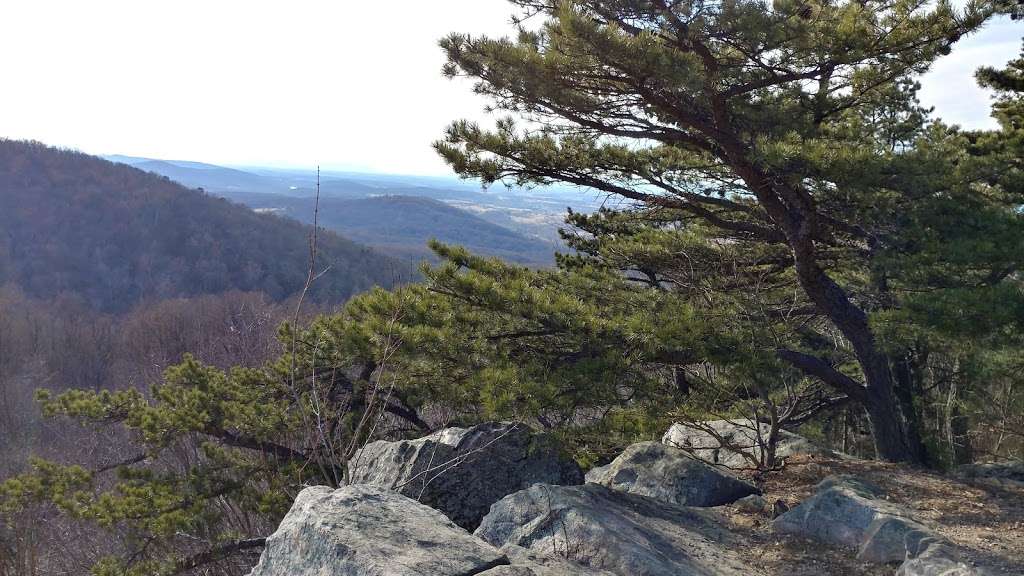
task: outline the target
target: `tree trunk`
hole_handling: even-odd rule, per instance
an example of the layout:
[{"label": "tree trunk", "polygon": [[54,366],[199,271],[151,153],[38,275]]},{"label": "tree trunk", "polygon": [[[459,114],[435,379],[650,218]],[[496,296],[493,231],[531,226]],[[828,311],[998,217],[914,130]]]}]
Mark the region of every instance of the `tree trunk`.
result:
[{"label": "tree trunk", "polygon": [[864,404],[870,422],[877,455],[882,460],[924,465],[923,455],[911,442],[912,433],[902,415],[885,356],[877,355],[870,364],[861,363],[864,369],[867,384]]},{"label": "tree trunk", "polygon": [[[769,216],[782,231],[792,252],[797,278],[805,293],[813,303],[836,327],[850,343],[865,378],[864,389],[857,392],[869,416],[878,457],[887,461],[923,464],[922,455],[912,448],[908,429],[900,411],[888,358],[878,347],[865,311],[852,301],[847,293],[820,265],[815,244],[820,234],[820,224],[813,198],[806,191],[790,185],[751,161],[749,151],[737,137],[723,144],[726,160],[752,191]],[[725,123],[725,118],[716,118],[720,122]]]},{"label": "tree trunk", "polygon": [[947,398],[946,415],[946,426],[948,437],[948,442],[951,455],[951,463],[955,466],[971,463],[973,459],[973,453],[969,433],[969,421],[967,416],[961,411],[958,393],[957,379],[955,377],[950,386],[950,390]]},{"label": "tree trunk", "polygon": [[969,418],[960,410],[959,405],[952,405],[948,425],[950,432],[950,439],[952,454],[952,462],[954,466],[968,464],[974,461],[974,456],[969,433]]},{"label": "tree trunk", "polygon": [[865,378],[862,401],[869,417],[878,457],[887,461],[924,465],[920,443],[912,440],[913,433],[901,412],[888,357],[879,350],[866,313],[849,299],[847,293],[817,263],[813,241],[805,234],[791,236],[791,243],[797,275],[803,289],[810,299],[832,322],[850,343]]},{"label": "tree trunk", "polygon": [[908,352],[895,368],[896,374],[896,395],[907,432],[907,441],[910,448],[915,454],[915,461],[928,466],[933,466],[934,462],[928,452],[921,435],[923,427],[920,415],[914,402],[914,396],[923,394],[922,377],[921,368],[924,363],[913,354]]},{"label": "tree trunk", "polygon": [[817,264],[812,241],[805,238],[793,243],[794,258],[799,279],[804,290],[817,307],[827,316],[851,344],[865,379],[863,402],[871,424],[877,454],[880,459],[895,462],[906,462],[923,465],[923,455],[911,440],[911,432],[901,413],[888,357],[879,350],[865,312],[851,302],[845,291]]},{"label": "tree trunk", "polygon": [[682,396],[689,396],[691,391],[691,385],[683,368],[679,366],[673,366],[672,369],[673,378],[677,393]]}]

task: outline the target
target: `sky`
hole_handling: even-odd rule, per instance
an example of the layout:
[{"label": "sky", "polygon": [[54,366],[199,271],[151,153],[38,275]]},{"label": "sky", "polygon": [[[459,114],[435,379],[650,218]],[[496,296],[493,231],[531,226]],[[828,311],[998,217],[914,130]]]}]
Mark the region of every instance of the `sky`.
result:
[{"label": "sky", "polygon": [[[469,80],[447,80],[439,73],[444,60],[436,41],[452,31],[501,35],[509,33],[512,10],[505,0],[392,0],[385,2],[310,0],[6,0],[0,14],[0,137],[31,139],[97,154],[120,154],[236,165],[308,167],[423,175],[445,175],[451,173],[429,146],[453,119],[484,119],[484,100],[472,93]],[[971,128],[989,127],[989,97],[975,86],[971,74],[980,65],[1000,65],[1018,53],[1024,25],[1004,18],[958,46],[923,79],[922,100],[946,120]]]}]

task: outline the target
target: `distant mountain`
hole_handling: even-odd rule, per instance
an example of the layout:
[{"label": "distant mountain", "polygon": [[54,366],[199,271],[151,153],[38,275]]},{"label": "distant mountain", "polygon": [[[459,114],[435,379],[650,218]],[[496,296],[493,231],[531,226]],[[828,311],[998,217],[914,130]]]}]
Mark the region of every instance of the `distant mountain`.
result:
[{"label": "distant mountain", "polygon": [[[124,309],[141,300],[238,290],[263,292],[278,300],[299,292],[307,276],[310,228],[296,221],[258,213],[240,205],[183,186],[164,177],[88,155],[28,142],[0,140],[0,284],[13,283],[33,297],[50,298],[66,292],[79,296],[97,308],[110,311]],[[319,266],[330,268],[312,287],[311,296],[322,301],[339,301],[375,285],[389,286],[414,275],[414,266],[326,231],[319,235]]]},{"label": "distant mountain", "polygon": [[[382,196],[402,196],[433,199],[476,215],[477,220],[465,221],[467,225],[484,221],[510,230],[531,241],[539,241],[551,247],[562,246],[557,230],[562,226],[567,206],[578,212],[591,212],[603,203],[603,198],[595,192],[563,188],[509,189],[497,184],[484,191],[475,183],[447,177],[430,177],[389,174],[374,174],[326,170],[321,173],[320,198],[364,199]],[[240,194],[257,193],[297,197],[312,197],[316,191],[316,172],[306,169],[287,169],[260,167],[228,168],[202,163],[179,161],[157,161],[146,158],[114,155],[106,158],[116,161],[131,164],[169,177],[192,187],[200,187],[209,192],[235,198]],[[518,253],[516,245],[509,245],[504,252],[513,261],[536,261],[535,245],[522,244],[523,253]],[[344,228],[335,228],[348,236],[350,231]],[[301,217],[302,213],[296,212],[292,216]],[[360,232],[351,232],[354,237]]]},{"label": "distant mountain", "polygon": [[[509,261],[532,265],[549,265],[553,263],[557,244],[532,238],[487,221],[471,213],[430,198],[387,195],[356,199],[321,197],[319,205],[319,222],[321,226],[337,231],[354,240],[400,256],[418,259],[428,258],[432,255],[426,245],[427,241],[433,238],[446,243],[461,245],[478,254],[500,257]],[[306,223],[311,223],[316,199],[264,194],[230,194],[229,197],[256,209],[286,215]]]},{"label": "distant mountain", "polygon": [[288,190],[288,185],[275,179],[236,169],[198,162],[169,160],[160,160],[119,155],[111,155],[103,157],[113,162],[126,164],[144,171],[159,174],[191,188],[203,188],[208,191],[237,191],[279,193]]}]

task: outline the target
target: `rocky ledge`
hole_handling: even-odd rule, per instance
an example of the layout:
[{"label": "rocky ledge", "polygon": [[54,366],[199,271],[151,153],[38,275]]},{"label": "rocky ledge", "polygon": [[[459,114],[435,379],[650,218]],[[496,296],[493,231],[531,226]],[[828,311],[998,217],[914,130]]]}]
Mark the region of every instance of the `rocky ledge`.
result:
[{"label": "rocky ledge", "polygon": [[[695,442],[702,430],[689,433],[677,424],[662,443],[644,442],[630,446],[614,461],[587,474],[585,485],[581,471],[546,436],[518,423],[490,423],[466,429],[447,429],[414,441],[371,443],[353,458],[350,469],[351,484],[341,488],[311,487],[302,492],[268,544],[251,576],[469,576],[474,575],[503,576],[727,576],[775,574],[755,558],[756,538],[730,520],[730,511],[775,519],[771,524],[778,535],[813,539],[863,563],[886,565],[901,576],[970,576],[987,574],[986,570],[963,560],[958,547],[904,508],[889,501],[881,487],[851,476],[835,476],[820,483],[811,495],[790,510],[767,504],[753,484],[696,458],[694,452],[677,446],[690,433],[689,449],[709,450],[711,441]],[[796,434],[786,436],[786,455],[824,453]],[[733,430],[720,421],[712,424],[718,434],[744,434],[742,422]],[[744,455],[724,454],[719,447],[716,459],[735,463]]]}]

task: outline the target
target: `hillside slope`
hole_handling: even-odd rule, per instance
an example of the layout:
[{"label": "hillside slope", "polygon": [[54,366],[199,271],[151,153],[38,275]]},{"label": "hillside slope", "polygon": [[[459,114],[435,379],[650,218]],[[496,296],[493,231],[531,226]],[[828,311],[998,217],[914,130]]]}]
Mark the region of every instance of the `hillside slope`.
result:
[{"label": "hillside slope", "polygon": [[[532,238],[485,220],[469,212],[430,198],[394,195],[385,195],[359,199],[321,198],[319,205],[319,223],[354,240],[400,256],[420,259],[432,256],[425,243],[432,238],[447,243],[461,245],[478,254],[500,257],[508,261],[533,265],[551,265],[557,245]],[[299,198],[265,194],[236,194],[224,193],[224,195],[254,208],[288,216],[307,223],[311,222],[315,203],[313,198]]]},{"label": "hillside slope", "polygon": [[261,192],[266,193],[288,193],[289,183],[281,179],[257,174],[247,171],[200,162],[152,159],[121,155],[107,155],[102,158],[118,163],[126,164],[144,171],[167,177],[190,188],[202,188],[208,192],[229,191]]},{"label": "hillside slope", "polygon": [[[463,224],[476,226],[482,221],[510,230],[529,242],[522,244],[502,243],[502,252],[489,251],[486,242],[478,252],[498,255],[515,262],[548,264],[553,261],[552,253],[555,248],[565,248],[557,230],[563,227],[567,206],[576,212],[589,213],[609,204],[608,199],[598,193],[560,188],[544,188],[528,189],[493,186],[485,190],[476,185],[448,178],[343,172],[324,170],[320,182],[320,197],[351,200],[395,196],[431,199],[471,214],[476,220],[464,220]],[[266,197],[260,199],[250,195],[255,193],[294,198],[311,198],[317,190],[317,172],[312,170],[251,167],[238,169],[197,162],[152,159],[108,154],[107,159],[128,164],[168,177],[189,187],[200,187],[211,193],[246,202],[261,208],[273,208]],[[427,238],[419,235],[410,253],[418,258],[426,254],[422,241]],[[456,223],[456,219],[439,222],[439,240],[446,226]],[[474,237],[476,230],[453,230],[465,236]],[[294,215],[306,217],[312,211],[304,209]],[[345,228],[334,228],[343,235],[351,236]],[[488,229],[480,229],[484,237],[492,235]],[[378,206],[373,209],[385,211],[392,206]],[[282,212],[289,213],[288,207],[282,207]],[[428,210],[436,213],[436,206]]]},{"label": "hillside slope", "polygon": [[[0,284],[13,283],[33,297],[46,298],[70,292],[102,310],[123,310],[141,299],[186,296],[231,290],[260,291],[278,300],[300,291],[307,275],[309,227],[291,220],[256,213],[243,206],[187,188],[154,174],[80,153],[52,148],[38,143],[0,140]],[[312,296],[318,300],[340,301],[375,284],[387,286],[414,275],[413,266],[326,231],[319,238],[319,265],[330,269],[313,285]]]}]

